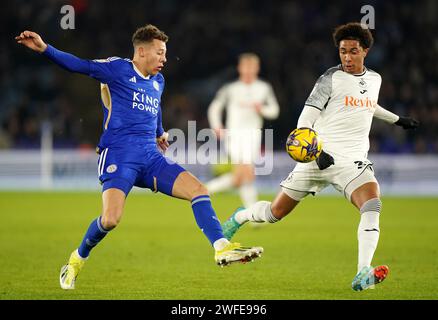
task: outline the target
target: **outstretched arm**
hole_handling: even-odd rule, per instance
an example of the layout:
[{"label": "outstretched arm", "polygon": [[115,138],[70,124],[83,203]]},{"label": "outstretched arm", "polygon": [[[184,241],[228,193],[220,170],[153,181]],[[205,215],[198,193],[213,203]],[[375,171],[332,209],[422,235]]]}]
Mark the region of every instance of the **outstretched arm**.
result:
[{"label": "outstretched arm", "polygon": [[113,75],[110,64],[104,62],[110,62],[110,60],[105,60],[97,61],[81,59],[73,55],[59,50],[50,45],[46,44],[37,33],[30,31],[25,31],[15,38],[17,42],[36,52],[43,54],[56,63],[65,69],[71,72],[76,72],[90,76],[102,82],[107,83],[109,82]]},{"label": "outstretched arm", "polygon": [[377,118],[392,124],[395,124],[404,128],[405,129],[416,129],[419,125],[419,121],[415,119],[408,117],[399,116],[387,110],[379,105],[377,105],[374,115]]},{"label": "outstretched arm", "polygon": [[32,50],[43,54],[56,63],[62,67],[72,72],[76,72],[86,74],[90,74],[90,66],[89,61],[81,59],[71,54],[60,51],[49,45],[44,42],[39,34],[31,31],[25,31],[15,38],[17,42],[31,49]]},{"label": "outstretched arm", "polygon": [[277,119],[280,111],[279,105],[271,85],[268,85],[268,92],[265,103],[261,104],[259,103],[258,102],[256,107],[259,113],[266,119],[272,120]]},{"label": "outstretched arm", "polygon": [[222,121],[222,113],[227,102],[228,98],[228,85],[225,85],[218,91],[215,97],[208,107],[207,113],[210,126],[216,133],[217,137],[221,138],[223,126]]}]

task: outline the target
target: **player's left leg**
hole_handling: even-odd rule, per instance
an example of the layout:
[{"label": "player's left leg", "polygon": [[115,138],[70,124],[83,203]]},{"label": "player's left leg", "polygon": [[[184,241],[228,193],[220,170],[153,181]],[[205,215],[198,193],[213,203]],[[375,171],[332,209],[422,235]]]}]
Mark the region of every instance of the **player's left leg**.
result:
[{"label": "player's left leg", "polygon": [[232,188],[234,186],[233,183],[233,175],[230,171],[229,173],[225,173],[219,176],[218,176],[211,180],[206,183],[207,188],[211,194],[216,193],[222,192]]},{"label": "player's left leg", "polygon": [[239,189],[239,193],[242,203],[245,208],[249,208],[249,207],[257,202],[258,195],[257,190],[255,186],[255,179],[254,166],[251,164],[236,164],[234,167],[233,174],[235,182],[234,183]]},{"label": "player's left leg", "polygon": [[[258,195],[255,185],[255,171],[254,164],[260,155],[261,143],[261,129],[231,129],[227,131],[227,139],[225,140],[225,144],[229,157],[233,166],[233,186],[238,189],[243,206],[247,208],[256,203]],[[241,138],[245,136],[245,140]]]},{"label": "player's left leg", "polygon": [[379,220],[381,208],[381,204],[379,186],[373,175],[371,177],[371,172],[365,172],[356,180],[358,185],[361,179],[364,183],[356,188],[351,194],[350,200],[359,210],[361,215],[357,233],[358,241],[358,272],[352,283],[353,290],[358,291],[364,290],[374,286],[374,285],[383,281],[386,277],[389,271],[388,267],[384,265],[373,268],[371,264],[378,243],[380,231]]},{"label": "player's left leg", "polygon": [[230,240],[239,229],[246,223],[250,221],[255,224],[264,223],[275,223],[279,221],[284,217],[289,214],[308,193],[305,192],[291,191],[284,188],[278,194],[272,203],[267,201],[259,201],[248,208],[238,208],[222,225],[223,231],[226,238]]},{"label": "player's left leg", "polygon": [[228,242],[223,240],[222,230],[218,219],[212,207],[208,191],[204,185],[194,176],[189,171],[184,171],[179,173],[172,186],[171,196],[191,201],[192,207],[196,221],[199,227],[204,233],[216,250],[222,249]]},{"label": "player's left leg", "polygon": [[231,243],[224,237],[220,223],[212,206],[206,187],[194,176],[190,172],[184,171],[179,174],[173,185],[172,192],[172,196],[191,201],[192,207],[196,221],[199,227],[204,233],[216,251],[215,257],[216,263],[222,266],[235,262],[244,262],[251,261],[261,255],[263,248],[259,247],[243,247],[237,243]]},{"label": "player's left leg", "polygon": [[159,158],[155,160],[148,174],[144,175],[142,185],[148,187],[153,186],[153,190],[161,192],[170,196],[186,200],[191,201],[192,207],[196,222],[216,251],[215,259],[217,263],[222,266],[235,262],[244,262],[251,261],[255,258],[260,256],[263,251],[262,247],[252,247],[244,248],[239,244],[231,243],[224,237],[220,223],[214,210],[211,203],[207,188],[194,176],[176,163],[160,155]]},{"label": "player's left leg", "polygon": [[282,189],[278,194],[272,203],[267,201],[259,201],[247,208],[238,208],[223,224],[224,235],[230,240],[234,235],[243,225],[249,221],[256,223],[275,223],[279,221],[295,209],[298,203],[309,194],[313,194],[320,191],[328,184],[321,175],[321,171],[317,166],[305,165],[307,166],[296,167],[293,172],[289,173],[288,177],[280,183]]},{"label": "player's left leg", "polygon": [[76,279],[89,256],[91,250],[106,237],[109,232],[116,227],[122,216],[126,195],[121,189],[111,188],[104,191],[102,195],[103,205],[103,211],[102,215],[92,221],[87,230],[80,244],[80,246],[71,253],[68,263],[61,268],[60,277],[60,285],[62,289],[70,290],[75,288]]},{"label": "player's left leg", "polygon": [[361,186],[354,191],[351,196],[351,202],[360,210],[360,221],[357,232],[358,242],[358,272],[364,267],[370,267],[372,259],[378,243],[380,230],[379,225],[379,220],[381,208],[381,201],[379,197],[378,185],[374,182],[370,182]]}]

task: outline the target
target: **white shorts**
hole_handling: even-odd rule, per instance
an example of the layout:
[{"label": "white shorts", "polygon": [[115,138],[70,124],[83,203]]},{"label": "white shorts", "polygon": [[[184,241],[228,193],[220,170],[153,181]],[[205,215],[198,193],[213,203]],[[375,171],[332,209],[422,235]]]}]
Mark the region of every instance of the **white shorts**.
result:
[{"label": "white shorts", "polygon": [[229,129],[225,142],[225,146],[228,154],[233,165],[234,164],[254,164],[260,155],[261,149],[261,129]]},{"label": "white shorts", "polygon": [[299,201],[310,193],[314,194],[319,192],[330,184],[334,186],[334,188],[340,192],[350,201],[352,193],[359,187],[366,183],[373,182],[378,183],[374,175],[374,171],[372,167],[372,163],[366,159],[360,160],[348,160],[338,164],[333,165],[323,171],[319,169],[315,161],[308,163],[299,163],[289,175],[286,179],[281,182],[280,185],[285,193],[292,198]]}]

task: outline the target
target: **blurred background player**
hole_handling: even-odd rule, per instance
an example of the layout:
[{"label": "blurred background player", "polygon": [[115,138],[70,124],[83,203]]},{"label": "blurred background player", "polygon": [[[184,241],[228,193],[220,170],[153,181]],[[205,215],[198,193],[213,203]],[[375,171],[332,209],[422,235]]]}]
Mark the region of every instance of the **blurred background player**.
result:
[{"label": "blurred background player", "polygon": [[113,229],[117,226],[122,216],[126,198],[133,186],[149,188],[155,192],[159,191],[170,196],[191,201],[192,208],[197,223],[215,249],[215,260],[220,266],[239,261],[246,262],[259,255],[263,249],[259,247],[245,249],[238,244],[231,243],[223,236],[220,223],[212,207],[207,190],[196,177],[177,164],[163,156],[158,150],[157,145],[163,152],[168,148],[167,135],[162,126],[161,111],[161,96],[164,89],[164,78],[160,72],[166,62],[166,49],[167,35],[152,25],[147,25],[136,30],[132,38],[134,49],[133,60],[114,57],[102,60],[85,60],[59,50],[45,43],[36,32],[25,31],[15,38],[17,42],[45,56],[67,70],[87,75],[101,82],[101,96],[104,114],[103,132],[97,150],[100,155],[98,163],[99,179],[103,186],[102,193],[103,207],[102,214],[91,223],[78,249],[72,252],[67,265],[62,267],[60,275],[60,284],[62,289],[74,289],[76,278],[93,248]]},{"label": "blurred background player", "polygon": [[308,163],[298,163],[294,169],[281,184],[282,189],[273,202],[261,201],[244,210],[236,211],[223,225],[224,234],[230,239],[241,226],[248,221],[275,223],[291,212],[303,198],[310,194],[315,194],[330,184],[347,198],[360,212],[360,221],[357,233],[358,241],[358,271],[352,282],[353,291],[362,291],[384,280],[389,270],[387,266],[372,267],[371,262],[377,246],[380,231],[379,220],[381,205],[379,185],[374,175],[372,164],[367,158],[369,147],[369,134],[373,117],[401,126],[405,129],[415,129],[420,124],[415,119],[399,116],[378,105],[378,98],[382,79],[378,73],[365,67],[363,62],[373,43],[373,37],[369,29],[363,27],[358,23],[349,23],[337,27],[333,34],[334,43],[339,50],[340,65],[328,69],[318,80],[308,98],[298,120],[297,127],[307,127],[314,128],[321,138],[324,150],[316,161]]},{"label": "blurred background player", "polygon": [[[208,108],[208,119],[211,127],[224,144],[230,161],[232,165],[232,172],[223,174],[208,182],[206,186],[211,194],[237,187],[243,206],[248,207],[257,202],[257,190],[255,184],[254,162],[261,151],[261,130],[263,126],[263,118],[271,120],[278,118],[279,113],[279,106],[271,85],[267,82],[258,78],[260,67],[260,59],[255,53],[244,53],[239,56],[237,68],[239,78],[235,81],[224,85],[218,92]],[[222,119],[224,108],[226,112],[226,126],[223,125]]]}]

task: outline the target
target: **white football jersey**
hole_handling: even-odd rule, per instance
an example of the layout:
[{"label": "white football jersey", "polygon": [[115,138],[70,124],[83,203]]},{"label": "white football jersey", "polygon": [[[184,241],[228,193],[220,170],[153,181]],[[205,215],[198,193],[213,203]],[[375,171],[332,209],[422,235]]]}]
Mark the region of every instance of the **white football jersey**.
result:
[{"label": "white football jersey", "polygon": [[[208,109],[208,117],[211,128],[242,129],[260,129],[263,125],[263,118],[270,119],[277,119],[279,112],[279,106],[271,85],[263,80],[258,79],[250,84],[247,84],[238,80],[223,86],[217,93],[214,99],[211,103]],[[222,126],[222,113],[225,106],[227,115],[226,120],[226,125]],[[253,103],[259,103],[262,105],[261,114],[256,111]]]},{"label": "white football jersey", "polygon": [[316,108],[321,111],[319,118],[314,122],[314,128],[321,138],[323,145],[323,150],[330,154],[337,160],[356,158],[367,158],[367,154],[369,149],[369,134],[374,113],[378,103],[378,97],[382,79],[378,73],[366,68],[364,72],[360,74],[354,75],[343,71],[341,64],[327,70],[317,81],[310,95],[304,105]]}]

